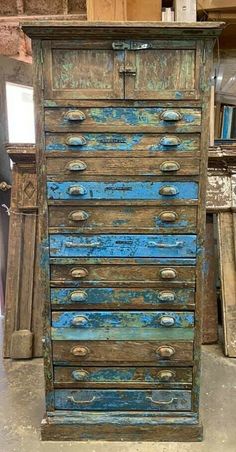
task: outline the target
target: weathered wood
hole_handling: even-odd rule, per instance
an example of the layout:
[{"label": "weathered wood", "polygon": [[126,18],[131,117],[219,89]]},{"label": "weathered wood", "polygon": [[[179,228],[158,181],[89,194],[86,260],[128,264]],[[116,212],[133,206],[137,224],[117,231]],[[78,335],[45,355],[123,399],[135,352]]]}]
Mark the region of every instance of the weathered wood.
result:
[{"label": "weathered wood", "polygon": [[127,6],[126,4],[127,0],[87,0],[87,21],[123,21],[127,20]]},{"label": "weathered wood", "polygon": [[159,0],[127,0],[127,20],[134,21],[140,21],[138,20],[145,21],[161,21],[161,1]]}]

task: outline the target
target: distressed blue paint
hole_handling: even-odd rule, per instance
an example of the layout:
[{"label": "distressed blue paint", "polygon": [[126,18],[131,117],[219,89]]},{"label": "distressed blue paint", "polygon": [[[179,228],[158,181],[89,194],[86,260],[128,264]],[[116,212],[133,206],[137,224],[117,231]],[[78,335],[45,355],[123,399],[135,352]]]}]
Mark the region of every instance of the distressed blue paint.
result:
[{"label": "distressed blue paint", "polygon": [[[168,411],[182,410],[191,411],[191,391],[185,390],[110,390],[112,389],[101,390],[103,389],[95,390],[82,389],[78,390],[69,390],[59,389],[55,391],[55,409],[61,409],[94,411],[106,410],[104,411],[131,410]],[[172,403],[163,404],[153,403],[156,402],[169,402],[172,401]]]},{"label": "distressed blue paint", "polygon": [[[194,312],[181,312],[165,311],[153,312],[145,311],[141,312],[131,311],[122,312],[122,311],[117,312],[101,311],[97,312],[89,311],[66,311],[64,312],[54,312],[52,315],[52,324],[53,328],[72,328],[84,329],[97,328],[129,328],[127,327],[136,328],[159,328],[163,329],[168,328],[172,328],[172,326],[168,327],[161,325],[161,319],[165,316],[171,317],[174,321],[174,328],[192,328],[194,325]],[[72,322],[79,317],[86,319],[85,323],[75,327]]]},{"label": "distressed blue paint", "polygon": [[[167,180],[164,182],[157,182],[143,181],[138,182],[134,181],[120,182],[100,182],[81,181],[79,184],[78,181],[70,182],[47,182],[47,193],[49,199],[89,199],[126,200],[164,200],[167,202],[174,199],[188,199],[197,200],[198,196],[198,182],[171,182]],[[159,193],[159,191],[162,187],[169,185],[175,187],[177,191],[177,194],[169,196],[164,196]],[[76,195],[72,195],[69,193],[69,189],[75,186],[81,186],[84,190],[84,194]]]},{"label": "distressed blue paint", "polygon": [[[112,307],[113,304],[120,307],[135,303],[138,305],[148,305],[157,306],[160,304],[168,304],[168,302],[160,301],[158,297],[160,293],[163,289],[153,289],[149,288],[145,289],[125,289],[103,288],[86,288],[82,290],[86,297],[85,301],[72,302],[78,305],[78,309],[81,303],[90,306],[102,304],[110,305]],[[191,288],[181,289],[177,288],[171,289],[164,289],[166,292],[170,291],[175,294],[175,299],[170,303],[174,305],[188,305],[189,303],[194,304],[194,299],[195,289]],[[76,290],[73,288],[52,289],[51,290],[51,303],[54,304],[67,305],[72,303],[70,296]]]},{"label": "distressed blue paint", "polygon": [[[95,151],[121,151],[128,152],[135,151],[138,145],[140,148],[146,135],[141,133],[137,134],[102,133],[82,133],[86,141],[86,144],[78,146],[72,145],[67,145],[64,141],[59,141],[60,135],[47,133],[46,136],[47,143],[46,148],[46,152],[57,151],[68,151],[68,150],[77,152],[84,151],[82,152]],[[165,154],[171,151],[180,152],[193,152],[198,149],[199,145],[196,136],[190,137],[181,136],[181,140],[180,144],[170,146],[166,146],[159,142],[161,137],[156,136],[155,138],[153,135],[153,139],[149,138],[151,140],[147,143],[143,144],[143,150],[153,153],[159,151],[163,151]],[[70,136],[75,136],[78,134],[70,134]],[[65,135],[65,141],[67,137]]]},{"label": "distressed blue paint", "polygon": [[57,234],[50,234],[50,256],[55,257],[142,257],[191,257],[196,255],[196,235],[141,235],[135,234],[131,235],[121,234],[87,235],[89,236],[79,235]]}]

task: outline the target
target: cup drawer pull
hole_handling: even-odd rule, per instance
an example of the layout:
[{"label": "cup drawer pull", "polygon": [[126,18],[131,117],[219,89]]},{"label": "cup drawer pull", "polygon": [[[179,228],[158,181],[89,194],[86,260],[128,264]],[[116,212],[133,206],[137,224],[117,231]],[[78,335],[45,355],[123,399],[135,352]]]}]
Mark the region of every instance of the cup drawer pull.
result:
[{"label": "cup drawer pull", "polygon": [[78,381],[82,381],[87,380],[89,376],[89,372],[86,371],[82,369],[83,370],[77,370],[73,371],[71,375],[73,380]]},{"label": "cup drawer pull", "polygon": [[178,194],[179,193],[178,189],[174,186],[164,186],[160,188],[159,193],[160,195],[165,196],[174,196]]},{"label": "cup drawer pull", "polygon": [[160,271],[160,275],[162,279],[166,279],[168,280],[175,279],[177,275],[177,273],[174,269],[170,268],[165,268]]},{"label": "cup drawer pull", "polygon": [[76,346],[71,349],[71,354],[73,354],[75,356],[85,357],[86,356],[89,354],[89,349],[86,347]]},{"label": "cup drawer pull", "polygon": [[86,144],[86,140],[84,136],[80,135],[76,135],[78,136],[70,136],[66,138],[66,144],[70,146],[82,146]]},{"label": "cup drawer pull", "polygon": [[65,243],[65,247],[70,248],[97,248],[101,247],[101,242],[82,243],[66,242]]},{"label": "cup drawer pull", "polygon": [[172,161],[164,161],[160,166],[160,170],[163,172],[176,172],[180,170],[180,164],[178,162]]},{"label": "cup drawer pull", "polygon": [[182,116],[182,114],[180,112],[172,110],[165,110],[161,115],[161,120],[175,122],[181,120]]},{"label": "cup drawer pull", "polygon": [[156,351],[156,352],[160,357],[165,358],[169,358],[175,354],[175,349],[171,346],[163,346],[159,347]]},{"label": "cup drawer pull", "polygon": [[170,291],[161,291],[163,292],[158,292],[157,297],[159,301],[164,302],[174,302],[175,300],[175,293]]},{"label": "cup drawer pull", "polygon": [[70,300],[73,302],[78,302],[87,300],[88,296],[86,292],[82,291],[76,291],[72,292],[70,296]]},{"label": "cup drawer pull", "polygon": [[174,377],[175,379],[176,373],[174,371],[170,370],[162,370],[158,372],[157,376],[159,380],[164,381],[169,381],[173,379]]},{"label": "cup drawer pull", "polygon": [[85,211],[73,211],[68,215],[68,219],[72,221],[78,222],[87,220],[89,218],[89,214]]},{"label": "cup drawer pull", "polygon": [[175,136],[165,136],[160,140],[160,144],[167,147],[170,146],[177,146],[181,144],[181,141],[179,137]]},{"label": "cup drawer pull", "polygon": [[64,117],[66,120],[73,121],[84,121],[86,118],[86,116],[82,111],[78,110],[71,110],[67,112]]},{"label": "cup drawer pull", "polygon": [[81,316],[77,316],[75,317],[71,320],[71,322],[72,326],[77,327],[83,326],[87,325],[88,321],[89,320],[85,317]]},{"label": "cup drawer pull", "polygon": [[86,190],[83,186],[75,185],[77,186],[73,186],[69,187],[68,192],[69,194],[74,196],[75,195],[84,195],[86,194]]},{"label": "cup drawer pull", "polygon": [[87,166],[86,163],[80,160],[70,161],[66,166],[66,169],[73,172],[82,171],[86,170]]},{"label": "cup drawer pull", "polygon": [[145,398],[151,400],[152,403],[162,405],[168,405],[172,404],[176,399],[177,401],[177,398],[172,398],[171,400],[167,401],[157,401],[152,398],[153,397],[148,396]]},{"label": "cup drawer pull", "polygon": [[182,248],[184,246],[184,242],[182,241],[178,241],[173,244],[163,243],[160,242],[160,243],[153,241],[152,241],[148,243],[148,246],[151,247],[168,248]]},{"label": "cup drawer pull", "polygon": [[164,211],[160,213],[159,217],[162,222],[167,222],[165,223],[173,222],[177,221],[178,217],[177,213],[173,211]]},{"label": "cup drawer pull", "polygon": [[74,400],[76,399],[72,396],[68,396],[67,399],[69,401],[70,401],[75,404],[89,404],[96,400],[96,397],[94,396],[89,400]]},{"label": "cup drawer pull", "polygon": [[162,326],[169,327],[173,326],[175,323],[175,319],[173,317],[167,316],[162,316],[159,320],[159,321]]},{"label": "cup drawer pull", "polygon": [[83,278],[87,276],[88,276],[88,272],[87,269],[80,267],[82,268],[76,268],[71,270],[71,274],[73,278]]}]

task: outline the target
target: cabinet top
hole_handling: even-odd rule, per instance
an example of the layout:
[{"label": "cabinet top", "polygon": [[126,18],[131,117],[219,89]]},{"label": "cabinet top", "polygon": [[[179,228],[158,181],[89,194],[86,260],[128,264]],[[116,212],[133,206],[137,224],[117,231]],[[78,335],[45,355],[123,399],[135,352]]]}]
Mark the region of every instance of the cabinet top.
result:
[{"label": "cabinet top", "polygon": [[161,37],[195,37],[200,39],[202,37],[215,37],[220,34],[225,25],[223,22],[197,22],[191,23],[169,22],[101,22],[73,21],[68,19],[59,21],[51,20],[23,21],[21,24],[23,31],[30,37],[34,39],[65,39],[88,38],[92,39],[103,38],[109,39],[118,38],[118,39],[131,38],[137,39],[140,38],[153,39]]}]

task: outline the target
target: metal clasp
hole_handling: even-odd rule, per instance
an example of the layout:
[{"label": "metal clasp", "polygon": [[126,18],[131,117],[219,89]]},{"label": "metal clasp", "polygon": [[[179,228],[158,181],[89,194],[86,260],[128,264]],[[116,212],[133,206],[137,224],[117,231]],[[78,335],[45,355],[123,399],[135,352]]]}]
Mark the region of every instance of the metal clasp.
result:
[{"label": "metal clasp", "polygon": [[113,51],[114,50],[123,50],[130,49],[130,42],[128,41],[114,41],[112,44]]}]

